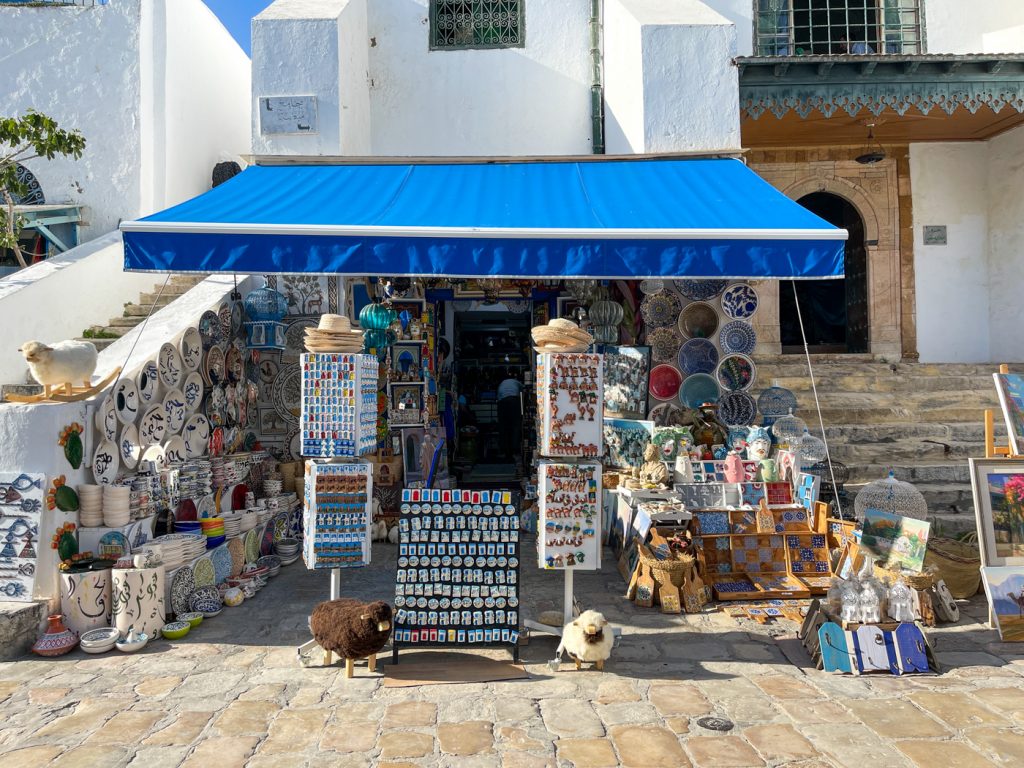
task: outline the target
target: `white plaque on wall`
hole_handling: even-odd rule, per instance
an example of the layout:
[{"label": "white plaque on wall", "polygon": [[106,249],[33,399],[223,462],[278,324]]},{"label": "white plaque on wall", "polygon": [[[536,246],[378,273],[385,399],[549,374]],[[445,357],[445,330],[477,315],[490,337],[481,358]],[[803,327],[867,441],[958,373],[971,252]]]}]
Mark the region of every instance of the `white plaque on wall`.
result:
[{"label": "white plaque on wall", "polygon": [[306,96],[272,96],[259,98],[260,128],[261,135],[278,134],[314,134],[318,132],[317,119],[317,97],[313,95]]}]

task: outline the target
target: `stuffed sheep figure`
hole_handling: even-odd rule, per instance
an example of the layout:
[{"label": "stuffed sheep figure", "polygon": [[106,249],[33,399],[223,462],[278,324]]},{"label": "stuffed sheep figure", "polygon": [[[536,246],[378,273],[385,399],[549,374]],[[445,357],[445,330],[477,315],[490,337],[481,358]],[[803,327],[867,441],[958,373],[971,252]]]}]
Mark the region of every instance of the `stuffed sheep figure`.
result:
[{"label": "stuffed sheep figure", "polygon": [[610,656],[614,641],[614,637],[604,616],[596,611],[588,610],[564,627],[560,646],[575,660],[576,668],[580,669],[582,662],[593,662],[598,670],[603,670],[604,663]]},{"label": "stuffed sheep figure", "polygon": [[50,346],[37,341],[30,341],[23,344],[18,351],[23,354],[33,378],[48,389],[56,385],[83,385],[88,388],[97,364],[97,349],[90,341],[61,341]]},{"label": "stuffed sheep figure", "polygon": [[343,598],[319,603],[313,610],[309,624],[315,640],[327,653],[328,664],[332,652],[346,660],[346,675],[352,677],[352,659],[368,658],[370,672],[375,670],[375,655],[382,650],[390,637],[392,625],[392,608],[382,601],[367,604],[352,598]]}]

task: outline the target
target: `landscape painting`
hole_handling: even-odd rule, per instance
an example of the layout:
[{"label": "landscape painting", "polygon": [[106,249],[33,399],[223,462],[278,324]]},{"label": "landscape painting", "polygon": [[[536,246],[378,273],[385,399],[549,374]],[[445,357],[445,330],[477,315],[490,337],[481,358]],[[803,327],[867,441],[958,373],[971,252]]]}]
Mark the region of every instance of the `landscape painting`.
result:
[{"label": "landscape painting", "polygon": [[984,585],[1001,640],[1005,642],[1024,642],[1024,566],[1004,566],[981,568]]},{"label": "landscape painting", "polygon": [[1014,455],[1020,456],[1024,447],[1024,375],[1016,374],[1003,374],[998,373],[993,374],[997,391],[1008,432],[1010,452]]},{"label": "landscape painting", "polygon": [[1024,461],[1004,458],[970,459],[972,486],[978,533],[983,566],[1024,565]]},{"label": "landscape painting", "polygon": [[878,565],[885,567],[896,565],[904,569],[920,573],[923,567],[930,529],[930,522],[890,514],[880,510],[868,509],[865,514],[860,545],[862,549],[875,557]]}]

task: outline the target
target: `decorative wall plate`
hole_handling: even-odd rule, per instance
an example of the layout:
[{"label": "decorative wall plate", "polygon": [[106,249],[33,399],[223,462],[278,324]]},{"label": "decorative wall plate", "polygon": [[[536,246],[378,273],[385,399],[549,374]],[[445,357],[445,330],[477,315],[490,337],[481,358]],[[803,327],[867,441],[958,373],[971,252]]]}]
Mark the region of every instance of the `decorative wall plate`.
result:
[{"label": "decorative wall plate", "polygon": [[186,444],[183,438],[179,435],[174,435],[163,445],[164,451],[165,459],[168,464],[178,464],[184,462],[188,457],[188,453]]},{"label": "decorative wall plate", "polygon": [[96,416],[96,425],[99,432],[106,440],[112,441],[116,439],[119,420],[118,419],[112,392],[105,397],[97,411]]},{"label": "decorative wall plate", "polygon": [[119,451],[113,440],[104,438],[98,444],[94,452],[92,469],[94,478],[98,484],[103,485],[112,484],[116,478],[119,467]]},{"label": "decorative wall plate", "polygon": [[716,377],[722,388],[728,391],[746,390],[750,388],[756,379],[756,368],[753,362],[749,357],[739,354],[732,354],[723,358],[716,371]]},{"label": "decorative wall plate", "polygon": [[790,414],[796,414],[798,407],[797,397],[789,389],[773,386],[762,391],[758,398],[758,409],[763,416],[770,418],[776,418]]},{"label": "decorative wall plate", "polygon": [[735,283],[727,288],[724,292],[721,300],[723,309],[727,316],[734,319],[748,319],[754,315],[758,306],[758,295],[753,287],[745,283]]},{"label": "decorative wall plate", "polygon": [[665,288],[665,284],[663,280],[659,279],[648,279],[640,282],[639,287],[640,291],[645,295],[650,295],[662,292]]},{"label": "decorative wall plate", "polygon": [[710,279],[706,280],[690,279],[676,280],[672,284],[675,289],[684,297],[693,301],[705,301],[719,295],[726,286],[727,281],[723,280]]},{"label": "decorative wall plate", "polygon": [[252,563],[258,559],[260,543],[265,526],[257,526],[246,533],[244,540],[245,562]]},{"label": "decorative wall plate", "polygon": [[184,332],[179,342],[179,349],[183,365],[187,371],[197,371],[202,361],[203,351],[203,339],[198,329],[194,327],[189,327]]},{"label": "decorative wall plate", "polygon": [[136,468],[142,452],[142,447],[139,440],[138,430],[134,424],[127,424],[122,430],[118,445],[119,445],[119,454],[121,462],[126,469],[132,469]]},{"label": "decorative wall plate", "polygon": [[164,470],[167,466],[167,460],[164,448],[161,444],[153,444],[145,448],[140,458],[140,462],[152,462],[157,470]]},{"label": "decorative wall plate", "polygon": [[649,391],[656,398],[660,400],[671,400],[677,396],[683,377],[675,367],[665,364],[656,366],[651,370],[649,381]]},{"label": "decorative wall plate", "polygon": [[131,554],[131,549],[130,544],[126,536],[118,530],[111,530],[101,536],[97,546],[97,555],[101,556],[102,558],[116,560]]},{"label": "decorative wall plate", "polygon": [[230,335],[235,338],[241,333],[244,319],[242,305],[241,301],[233,301],[231,305],[231,322]]},{"label": "decorative wall plate", "polygon": [[216,313],[208,310],[202,314],[199,321],[198,328],[202,341],[203,350],[208,350],[217,345],[221,337],[220,326],[220,322]]},{"label": "decorative wall plate", "polygon": [[652,328],[669,326],[675,323],[681,310],[681,305],[677,296],[672,293],[662,292],[646,296],[641,303],[640,310],[645,323]]},{"label": "decorative wall plate", "polygon": [[210,433],[210,425],[208,420],[203,414],[196,414],[189,418],[183,429],[183,438],[185,442],[187,458],[191,459],[200,457],[206,454],[208,448]]},{"label": "decorative wall plate", "polygon": [[181,392],[183,396],[186,409],[189,415],[194,414],[201,406],[204,393],[204,384],[202,376],[197,372],[191,372],[186,377],[182,385]]},{"label": "decorative wall plate", "polygon": [[221,340],[231,339],[232,315],[231,304],[228,302],[222,302],[217,312],[220,328]]},{"label": "decorative wall plate", "polygon": [[665,328],[649,329],[647,333],[647,341],[651,349],[652,358],[654,362],[675,362],[682,340],[675,328]]},{"label": "decorative wall plate", "polygon": [[207,384],[213,385],[217,385],[224,381],[225,377],[225,355],[221,348],[215,346],[208,350],[206,354],[206,358],[203,367],[203,376]]},{"label": "decorative wall plate", "polygon": [[171,608],[174,614],[188,613],[191,609],[191,597],[196,588],[192,568],[188,565],[184,565],[175,572],[171,584]]},{"label": "decorative wall plate", "polygon": [[753,398],[745,391],[729,391],[718,400],[718,418],[727,426],[747,426],[753,424],[756,417],[756,404]]},{"label": "decorative wall plate", "polygon": [[223,545],[214,549],[210,554],[210,558],[213,564],[215,572],[215,583],[221,583],[230,577],[232,562],[230,553],[227,545]]},{"label": "decorative wall plate", "polygon": [[698,373],[710,373],[714,371],[719,361],[719,353],[714,343],[708,339],[696,338],[685,342],[679,351],[678,360],[679,368],[687,375]]},{"label": "decorative wall plate", "polygon": [[688,414],[687,410],[672,402],[666,402],[655,406],[651,409],[647,417],[649,421],[653,421],[656,427],[682,426],[689,423]]},{"label": "decorative wall plate", "polygon": [[177,389],[172,389],[168,391],[163,400],[163,406],[166,417],[166,434],[170,435],[179,433],[184,425],[185,420],[189,413],[183,393]]},{"label": "decorative wall plate", "polygon": [[160,386],[158,366],[155,361],[147,361],[140,369],[136,379],[136,383],[141,405],[148,405],[156,401]]},{"label": "decorative wall plate", "polygon": [[202,587],[213,586],[216,584],[216,570],[210,555],[206,555],[198,559],[192,566],[193,579],[197,590]]},{"label": "decorative wall plate", "polygon": [[683,309],[679,317],[677,326],[685,338],[701,338],[712,339],[719,325],[719,315],[713,306],[704,302],[692,302]]},{"label": "decorative wall plate", "polygon": [[227,548],[231,561],[231,576],[235,577],[240,574],[245,563],[245,553],[244,540],[242,537],[230,540],[227,544]]},{"label": "decorative wall plate", "polygon": [[125,425],[134,423],[138,416],[140,405],[140,399],[135,380],[128,378],[122,378],[117,381],[113,388],[115,411],[118,420],[121,424]]},{"label": "decorative wall plate", "polygon": [[722,326],[719,335],[719,340],[722,351],[726,354],[731,354],[735,353],[749,355],[753,353],[756,345],[756,333],[750,324],[741,320],[733,320]]},{"label": "decorative wall plate", "polygon": [[716,403],[721,393],[719,385],[713,376],[705,373],[698,373],[687,376],[683,382],[679,392],[679,399],[687,408],[696,409],[706,403]]},{"label": "decorative wall plate", "polygon": [[232,345],[228,350],[225,356],[225,369],[227,380],[233,384],[242,380],[244,373],[244,365],[242,353],[236,346]]},{"label": "decorative wall plate", "polygon": [[167,433],[167,419],[162,402],[151,406],[145,411],[139,424],[139,436],[140,444],[144,447],[161,442]]},{"label": "decorative wall plate", "polygon": [[174,388],[179,386],[185,374],[180,354],[174,345],[168,342],[162,345],[159,352],[157,361],[160,380],[165,387]]}]

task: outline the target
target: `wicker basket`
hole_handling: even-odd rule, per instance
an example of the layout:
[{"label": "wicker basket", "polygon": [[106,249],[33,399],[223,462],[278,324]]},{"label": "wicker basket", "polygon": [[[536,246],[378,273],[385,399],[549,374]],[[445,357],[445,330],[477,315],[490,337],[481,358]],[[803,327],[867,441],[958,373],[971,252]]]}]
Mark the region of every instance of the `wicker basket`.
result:
[{"label": "wicker basket", "polygon": [[980,559],[978,546],[946,538],[933,538],[929,540],[925,560],[926,567],[936,572],[936,579],[942,579],[955,599],[967,599],[980,591],[981,587]]},{"label": "wicker basket", "polygon": [[638,552],[640,561],[650,570],[655,580],[660,584],[670,584],[678,588],[683,586],[686,572],[695,567],[695,560],[692,556],[686,555],[679,559],[669,560],[659,560],[640,549]]}]

